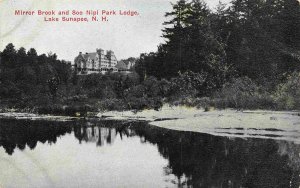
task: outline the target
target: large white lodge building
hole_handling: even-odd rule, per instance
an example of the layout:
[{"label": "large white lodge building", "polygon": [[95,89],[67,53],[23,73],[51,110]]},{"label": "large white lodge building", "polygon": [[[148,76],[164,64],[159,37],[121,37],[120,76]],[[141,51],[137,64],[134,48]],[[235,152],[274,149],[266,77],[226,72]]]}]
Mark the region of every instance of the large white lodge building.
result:
[{"label": "large white lodge building", "polygon": [[122,69],[118,70],[117,66],[118,62],[116,57],[113,51],[109,50],[108,52],[107,50],[105,55],[104,50],[100,49],[96,49],[96,52],[82,54],[82,52],[79,52],[79,55],[75,58],[74,62],[75,64],[75,68],[78,74],[82,74],[103,73],[110,71],[113,72],[124,71],[126,71]]}]

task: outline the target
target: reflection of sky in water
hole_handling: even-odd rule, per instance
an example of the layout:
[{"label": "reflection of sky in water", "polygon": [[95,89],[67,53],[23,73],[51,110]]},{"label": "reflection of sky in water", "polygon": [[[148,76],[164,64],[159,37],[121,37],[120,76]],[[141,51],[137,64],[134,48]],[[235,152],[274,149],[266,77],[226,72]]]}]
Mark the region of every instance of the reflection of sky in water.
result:
[{"label": "reflection of sky in water", "polygon": [[292,142],[273,140],[218,137],[199,133],[173,131],[154,127],[141,122],[132,123],[107,121],[103,122],[90,123],[80,122],[58,122],[10,120],[0,120],[0,186],[5,187],[154,187],[277,187],[299,187],[300,183],[300,146]]},{"label": "reflection of sky in water", "polygon": [[7,155],[2,147],[0,150],[0,168],[5,169],[5,172],[1,170],[0,180],[4,187],[97,187],[118,187],[122,184],[122,187],[163,187],[169,184],[165,182],[163,167],[167,165],[167,160],[162,158],[154,145],[147,143],[141,144],[140,137],[123,137],[122,141],[119,134],[114,138],[114,142],[110,145],[105,142],[101,147],[96,147],[94,142],[84,142],[80,145],[73,135],[66,135],[58,139],[56,143],[51,145],[38,143],[34,150],[25,149],[24,151],[16,149],[12,156]]}]

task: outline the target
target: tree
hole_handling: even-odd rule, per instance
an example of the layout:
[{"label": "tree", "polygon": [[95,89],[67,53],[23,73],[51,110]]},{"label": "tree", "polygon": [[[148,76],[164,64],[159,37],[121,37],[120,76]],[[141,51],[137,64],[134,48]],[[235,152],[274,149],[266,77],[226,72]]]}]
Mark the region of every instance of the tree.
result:
[{"label": "tree", "polygon": [[17,53],[18,56],[21,57],[26,57],[27,53],[26,55],[26,49],[23,47],[19,48],[19,49]]},{"label": "tree", "polygon": [[55,77],[50,78],[47,82],[48,82],[49,89],[52,96],[54,98],[56,97],[59,84],[60,83],[59,78],[58,78],[54,76]]},{"label": "tree", "polygon": [[36,57],[37,55],[37,53],[35,49],[34,48],[30,48],[28,52],[27,53],[28,56],[31,57]]},{"label": "tree", "polygon": [[5,48],[1,54],[1,61],[3,64],[4,67],[5,65],[10,67],[14,67],[16,62],[17,61],[16,56],[17,53],[13,44],[11,43],[9,43]]},{"label": "tree", "polygon": [[48,58],[52,61],[50,62],[55,62],[57,60],[57,56],[56,53],[48,52]]},{"label": "tree", "polygon": [[[162,61],[164,61],[168,70],[165,76],[169,78],[177,75],[179,70],[187,70],[186,58],[185,54],[186,50],[185,45],[187,41],[187,35],[185,35],[186,27],[188,26],[187,21],[189,14],[189,9],[191,9],[191,4],[184,0],[179,0],[177,3],[173,4],[173,11],[169,12],[165,14],[166,18],[172,18],[168,21],[164,22],[165,27],[163,30],[163,36],[166,40],[166,44],[161,45],[159,51],[160,57],[164,57]],[[166,53],[163,55],[161,54]]]},{"label": "tree", "polygon": [[30,48],[27,53],[28,59],[29,62],[32,63],[37,63],[38,62],[37,59],[38,61],[38,56],[36,50],[34,48]]}]

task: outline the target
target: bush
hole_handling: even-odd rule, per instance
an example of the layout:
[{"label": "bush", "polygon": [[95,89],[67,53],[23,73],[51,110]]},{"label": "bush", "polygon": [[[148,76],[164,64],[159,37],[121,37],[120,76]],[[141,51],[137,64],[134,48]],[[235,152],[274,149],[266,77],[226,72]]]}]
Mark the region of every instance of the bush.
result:
[{"label": "bush", "polygon": [[142,84],[143,85],[145,94],[149,97],[157,97],[159,94],[159,82],[156,77],[151,76],[147,78]]},{"label": "bush", "polygon": [[172,79],[171,78],[169,93],[170,102],[178,100],[182,98],[194,98],[201,93],[201,90],[203,90],[203,87],[206,80],[207,75],[205,74],[195,73],[191,71],[188,71],[182,74],[179,74],[179,76]]},{"label": "bush", "polygon": [[260,87],[248,77],[243,77],[234,79],[229,83],[225,84],[223,88],[218,92],[214,96],[214,105],[218,108],[225,108],[230,107],[228,108],[247,109],[259,109],[274,108],[275,105],[270,93],[269,93],[262,87]]},{"label": "bush", "polygon": [[87,116],[87,113],[90,112],[94,112],[98,111],[95,107],[88,105],[76,105],[78,104],[70,105],[53,104],[51,105],[37,107],[37,112],[40,114],[47,114],[60,115],[75,116],[79,116],[83,117]]},{"label": "bush", "polygon": [[106,99],[99,101],[96,105],[96,107],[101,111],[110,111],[112,110],[121,111],[127,108],[126,107],[126,106],[123,100],[119,99]]},{"label": "bush", "polygon": [[210,107],[211,105],[211,99],[207,97],[198,98],[188,97],[186,98],[180,98],[177,100],[171,102],[170,104],[176,106],[182,106],[182,105],[187,107],[191,107],[204,108],[204,109]]},{"label": "bush", "polygon": [[288,77],[286,82],[282,84],[278,85],[277,89],[274,95],[274,99],[277,105],[278,109],[282,109],[287,110],[295,109],[299,110],[300,108],[300,73],[295,72],[289,76]]},{"label": "bush", "polygon": [[133,97],[126,99],[127,108],[131,110],[139,110],[152,109],[159,110],[162,106],[163,105],[162,100],[160,97],[151,97],[153,98],[143,97],[138,98],[134,97]]}]

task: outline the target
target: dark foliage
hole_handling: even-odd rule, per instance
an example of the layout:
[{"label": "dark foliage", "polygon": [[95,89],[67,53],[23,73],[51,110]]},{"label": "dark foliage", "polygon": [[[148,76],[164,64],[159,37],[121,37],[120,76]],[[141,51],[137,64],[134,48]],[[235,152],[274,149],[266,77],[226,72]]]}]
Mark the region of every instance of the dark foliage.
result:
[{"label": "dark foliage", "polygon": [[[165,102],[191,105],[201,107],[213,106],[223,108],[231,107],[236,108],[299,109],[299,92],[298,88],[300,65],[300,6],[298,0],[234,0],[227,6],[220,4],[215,11],[210,10],[202,0],[180,0],[171,6],[174,6],[171,12],[166,13],[166,20],[162,35],[166,42],[158,46],[158,51],[147,54],[141,54],[138,59],[130,58],[123,62],[135,62],[133,73],[126,75],[120,73],[96,74],[82,76],[76,75],[70,64],[57,59],[57,55],[52,53],[38,55],[34,48],[27,51],[23,48],[16,50],[13,44],[8,44],[0,55],[0,92],[1,108],[15,108],[50,113],[54,111],[63,112],[67,109],[73,109],[74,113],[81,107],[86,105],[103,110],[142,109],[152,108],[159,109]],[[53,109],[53,105],[57,105],[57,109]]]},{"label": "dark foliage", "polygon": [[220,88],[228,81],[234,77],[248,77],[254,81],[271,80],[270,87],[274,87],[287,77],[284,75],[300,70],[300,56],[299,52],[300,36],[300,6],[298,0],[281,0],[277,1],[271,0],[232,0],[230,7],[220,4],[215,11],[211,11],[201,0],[180,0],[173,5],[173,11],[166,13],[166,17],[170,19],[164,23],[163,37],[166,39],[166,43],[160,45],[156,53],[142,54],[137,63],[136,69],[142,79],[148,76],[154,76],[158,78],[165,78],[169,79],[177,76],[184,72],[189,71],[208,75],[210,79],[206,79],[207,84],[216,88]]}]

